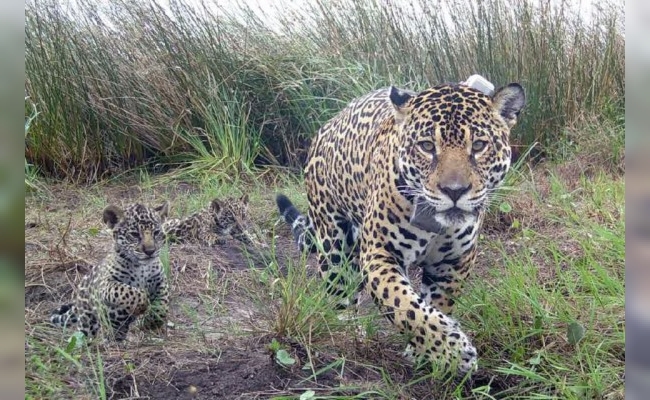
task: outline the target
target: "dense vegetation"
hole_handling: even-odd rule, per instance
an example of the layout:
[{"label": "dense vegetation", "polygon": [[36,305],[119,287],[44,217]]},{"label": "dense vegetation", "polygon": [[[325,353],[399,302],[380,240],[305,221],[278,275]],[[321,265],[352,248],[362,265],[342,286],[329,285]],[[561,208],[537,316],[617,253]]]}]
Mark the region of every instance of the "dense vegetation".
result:
[{"label": "dense vegetation", "polygon": [[568,142],[565,128],[584,115],[608,119],[621,118],[624,100],[624,38],[622,31],[623,4],[602,3],[590,18],[573,14],[564,7],[551,7],[545,2],[506,0],[444,3],[419,0],[406,5],[378,0],[309,1],[300,6],[278,3],[279,18],[263,17],[248,5],[232,6],[226,11],[213,5],[172,0],[168,9],[154,2],[117,0],[101,6],[91,0],[80,0],[76,9],[57,0],[29,1],[26,6],[26,118],[35,115],[25,139],[27,172],[91,182],[108,172],[118,172],[135,165],[172,166],[207,169],[226,176],[264,164],[299,167],[310,136],[349,100],[371,89],[390,84],[417,89],[443,81],[457,81],[479,72],[498,84],[519,80],[526,87],[529,98],[526,114],[514,140],[522,148],[538,141],[544,151]]}]

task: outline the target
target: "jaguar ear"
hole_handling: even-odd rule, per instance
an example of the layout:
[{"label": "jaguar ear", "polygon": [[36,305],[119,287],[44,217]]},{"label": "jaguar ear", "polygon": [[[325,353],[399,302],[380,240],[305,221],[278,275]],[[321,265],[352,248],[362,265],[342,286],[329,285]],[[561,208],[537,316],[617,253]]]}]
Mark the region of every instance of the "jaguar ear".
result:
[{"label": "jaguar ear", "polygon": [[123,210],[118,207],[113,205],[109,205],[104,209],[103,214],[103,221],[111,230],[123,219],[124,215]]},{"label": "jaguar ear", "polygon": [[511,83],[496,90],[495,94],[492,96],[493,106],[511,129],[517,122],[517,117],[524,106],[526,101],[524,89],[519,83]]},{"label": "jaguar ear", "polygon": [[154,212],[155,210],[158,214],[161,220],[162,220],[166,219],[168,215],[168,211],[169,207],[168,202],[165,202],[159,206],[154,208]]},{"label": "jaguar ear", "polygon": [[396,123],[402,123],[406,117],[409,107],[408,105],[414,94],[411,92],[405,90],[399,89],[390,85],[388,98],[393,106],[394,110],[394,115]]},{"label": "jaguar ear", "polygon": [[245,194],[240,197],[240,201],[246,205],[249,203],[249,198],[248,194]]},{"label": "jaguar ear", "polygon": [[212,200],[210,205],[210,209],[213,214],[217,214],[221,211],[222,207],[221,202],[216,198]]}]

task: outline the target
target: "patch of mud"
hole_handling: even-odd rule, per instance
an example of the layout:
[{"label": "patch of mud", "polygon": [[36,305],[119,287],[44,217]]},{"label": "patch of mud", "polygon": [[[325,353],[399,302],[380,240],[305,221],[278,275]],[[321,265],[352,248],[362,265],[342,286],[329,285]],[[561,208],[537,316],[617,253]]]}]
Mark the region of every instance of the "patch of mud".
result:
[{"label": "patch of mud", "polygon": [[221,270],[228,271],[239,271],[251,268],[266,268],[271,262],[278,263],[282,270],[291,265],[297,265],[301,260],[301,254],[291,239],[283,238],[276,238],[275,245],[277,250],[273,251],[269,248],[265,248],[253,246],[247,246],[234,239],[230,239],[224,244],[215,246],[210,248],[202,245],[192,244],[173,245],[170,249],[170,259],[175,269],[182,270],[195,267],[203,269],[209,264]]},{"label": "patch of mud", "polygon": [[[296,376],[276,363],[266,351],[251,349],[243,350],[237,349],[227,349],[217,355],[209,356],[194,353],[172,357],[162,354],[155,360],[149,360],[149,363],[167,364],[167,373],[159,376],[128,376],[118,379],[113,386],[114,399],[253,399],[263,399],[275,395],[288,392],[291,385],[297,385],[299,381]],[[318,382],[326,387],[337,386],[337,382],[328,381],[326,378]]]},{"label": "patch of mud", "polygon": [[[228,399],[241,398],[240,394],[265,390],[283,385],[283,371],[273,368],[269,355],[233,350],[227,350],[215,358],[209,358],[197,361],[198,355],[184,355],[186,361],[180,366],[170,359],[161,359],[152,361],[169,364],[167,376],[157,378],[145,377],[136,378],[128,377],[118,380],[114,386],[115,398],[184,399],[208,399],[221,398]],[[188,362],[192,358],[196,359]]]}]

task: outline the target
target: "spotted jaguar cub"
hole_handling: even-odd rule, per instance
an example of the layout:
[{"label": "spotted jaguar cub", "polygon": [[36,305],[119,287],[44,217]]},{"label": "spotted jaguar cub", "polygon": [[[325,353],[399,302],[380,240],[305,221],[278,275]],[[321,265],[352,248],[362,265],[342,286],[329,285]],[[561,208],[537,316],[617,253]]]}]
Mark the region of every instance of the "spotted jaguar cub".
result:
[{"label": "spotted jaguar cub", "polygon": [[155,208],[136,203],[123,210],[115,205],[108,206],[103,212],[103,221],[112,231],[114,245],[111,253],[84,278],[78,288],[75,302],[61,306],[52,313],[50,320],[56,326],[75,326],[86,336],[95,337],[104,321],[110,323],[115,341],[123,341],[126,337],[130,326],[139,316],[143,316],[143,327],[149,329],[162,328],[166,324],[168,309],[168,286],[159,256],[164,240],[160,222],[166,217],[168,209],[167,203]]},{"label": "spotted jaguar cub", "polygon": [[225,244],[228,235],[248,245],[253,245],[255,241],[252,236],[244,227],[248,219],[248,211],[249,199],[247,194],[240,197],[214,198],[207,207],[186,217],[178,219],[169,219],[163,223],[162,229],[169,241],[181,243],[195,242],[210,246]]}]

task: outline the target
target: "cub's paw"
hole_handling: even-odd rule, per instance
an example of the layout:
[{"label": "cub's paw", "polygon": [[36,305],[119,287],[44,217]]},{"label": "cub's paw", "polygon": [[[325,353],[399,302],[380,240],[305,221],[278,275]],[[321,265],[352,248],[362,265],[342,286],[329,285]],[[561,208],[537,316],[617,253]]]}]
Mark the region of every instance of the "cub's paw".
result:
[{"label": "cub's paw", "polygon": [[[151,303],[148,292],[146,290],[135,288],[133,288],[131,292],[126,296],[125,295],[125,300],[133,299],[130,306],[133,311],[131,314],[132,317],[136,317],[144,314],[151,308]],[[129,307],[129,304],[125,302],[122,307]]]},{"label": "cub's paw", "polygon": [[142,319],[141,324],[141,329],[145,330],[156,331],[165,331],[168,325],[167,316],[167,311],[156,306],[152,306]]}]

